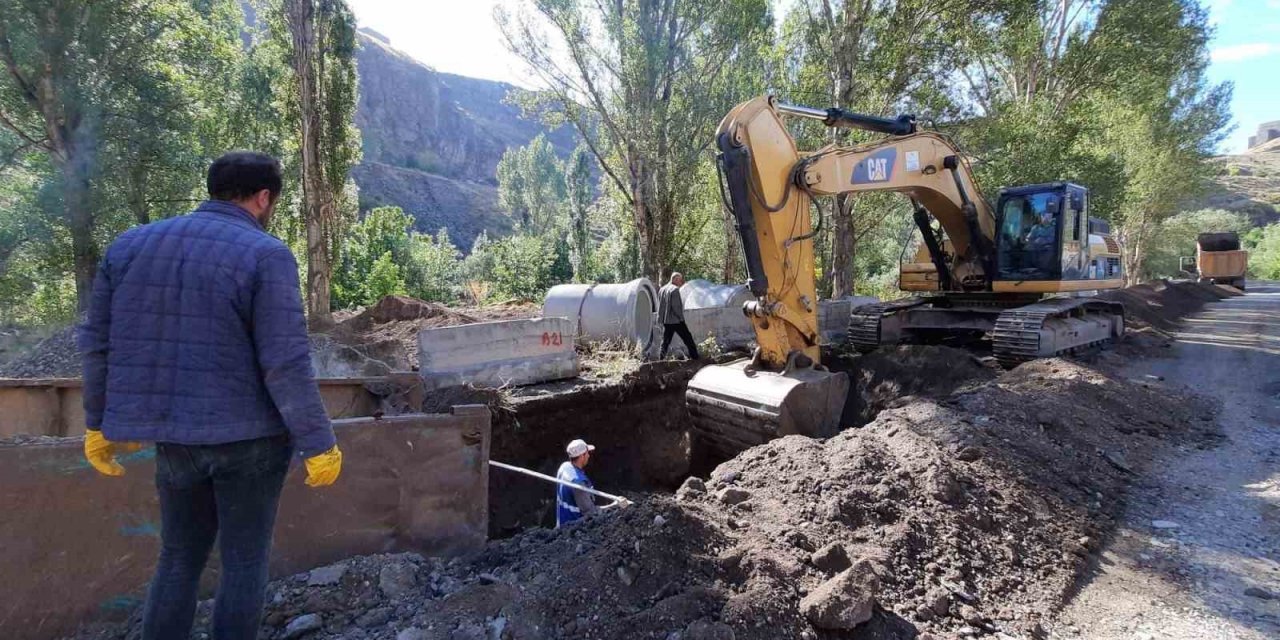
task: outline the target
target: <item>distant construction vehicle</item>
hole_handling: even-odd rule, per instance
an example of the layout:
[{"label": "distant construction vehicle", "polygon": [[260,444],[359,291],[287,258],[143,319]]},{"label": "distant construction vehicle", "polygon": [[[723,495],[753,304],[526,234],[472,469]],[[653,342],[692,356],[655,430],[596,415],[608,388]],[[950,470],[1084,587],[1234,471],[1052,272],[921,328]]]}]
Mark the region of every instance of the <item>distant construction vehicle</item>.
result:
[{"label": "distant construction vehicle", "polygon": [[1190,274],[1200,282],[1229,285],[1244,291],[1249,252],[1242,250],[1239,235],[1235,232],[1200,233],[1197,237],[1195,257],[1182,257],[1182,270]]}]

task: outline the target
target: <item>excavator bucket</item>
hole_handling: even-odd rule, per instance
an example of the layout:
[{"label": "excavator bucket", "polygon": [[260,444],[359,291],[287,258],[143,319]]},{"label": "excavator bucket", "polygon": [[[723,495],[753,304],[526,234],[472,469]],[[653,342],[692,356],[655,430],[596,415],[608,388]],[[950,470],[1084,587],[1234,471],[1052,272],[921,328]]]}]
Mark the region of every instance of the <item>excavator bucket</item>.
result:
[{"label": "excavator bucket", "polygon": [[806,368],[783,373],[751,370],[748,366],[750,360],[745,359],[728,364],[703,367],[689,382],[686,394],[687,405],[693,418],[694,435],[702,446],[729,458],[745,449],[785,435],[797,434],[820,438],[830,437],[839,431],[841,413],[849,390],[849,380],[846,374]]}]

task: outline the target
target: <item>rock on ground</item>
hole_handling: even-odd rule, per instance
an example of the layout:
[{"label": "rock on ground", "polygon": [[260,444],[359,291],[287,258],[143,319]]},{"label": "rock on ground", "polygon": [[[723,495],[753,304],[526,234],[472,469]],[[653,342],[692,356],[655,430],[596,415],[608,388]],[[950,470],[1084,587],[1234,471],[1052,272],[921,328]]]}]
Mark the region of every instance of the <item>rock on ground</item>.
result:
[{"label": "rock on ground", "polygon": [[850,630],[871,619],[877,593],[879,589],[879,581],[871,564],[863,560],[824,583],[800,601],[801,612],[815,628],[827,630]]}]

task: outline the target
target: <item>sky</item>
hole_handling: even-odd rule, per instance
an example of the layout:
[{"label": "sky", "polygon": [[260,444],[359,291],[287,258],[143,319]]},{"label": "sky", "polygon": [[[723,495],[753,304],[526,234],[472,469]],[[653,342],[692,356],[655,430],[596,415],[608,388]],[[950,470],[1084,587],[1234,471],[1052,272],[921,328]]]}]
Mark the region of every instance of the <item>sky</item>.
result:
[{"label": "sky", "polygon": [[[370,28],[386,36],[397,49],[440,71],[530,86],[521,62],[507,51],[493,17],[494,7],[500,4],[516,4],[510,0],[348,0],[361,26]],[[1280,120],[1280,0],[1208,0],[1212,20],[1217,28],[1211,47],[1212,62],[1209,75],[1212,82],[1232,81],[1235,88],[1231,107],[1235,128],[1221,146],[1222,152],[1237,153],[1244,151],[1249,137],[1263,121]],[[790,4],[785,0],[774,0],[775,4]]]},{"label": "sky", "polygon": [[1236,128],[1221,146],[1222,151],[1238,154],[1246,149],[1248,139],[1262,122],[1280,120],[1280,0],[1215,0],[1210,3],[1211,19],[1217,27],[1211,50],[1210,80],[1214,83],[1228,81],[1235,83],[1231,110]]}]

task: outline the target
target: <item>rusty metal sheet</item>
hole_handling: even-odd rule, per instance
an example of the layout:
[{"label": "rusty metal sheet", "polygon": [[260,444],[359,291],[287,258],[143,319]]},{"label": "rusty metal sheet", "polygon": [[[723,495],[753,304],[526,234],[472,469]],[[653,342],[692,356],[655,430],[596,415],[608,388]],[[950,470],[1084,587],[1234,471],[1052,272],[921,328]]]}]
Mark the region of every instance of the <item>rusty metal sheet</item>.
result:
[{"label": "rusty metal sheet", "polygon": [[[81,436],[84,432],[84,414],[82,404],[82,385],[80,379],[0,379],[0,438],[19,436]],[[389,414],[407,413],[421,406],[421,380],[417,373],[397,373],[377,378],[327,378],[317,380],[322,399],[330,417],[335,419],[369,416],[380,410]]]},{"label": "rusty metal sheet", "polygon": [[[121,618],[140,603],[159,551],[159,515],[154,486],[154,450],[149,448],[121,460],[129,471],[123,478],[100,477],[83,461],[80,438],[0,445],[0,579],[5,595],[0,601],[0,638],[19,640],[57,637],[89,621]],[[334,486],[319,490],[306,488],[300,463],[290,470],[277,519],[271,571],[273,577],[287,575],[355,555],[394,551],[415,551],[429,555],[455,555],[480,548],[486,540],[490,413],[484,406],[455,407],[453,414],[399,416],[376,421],[368,418],[338,421],[335,426],[344,455],[343,475]],[[205,574],[205,584],[212,587],[216,574],[216,560]]]}]

